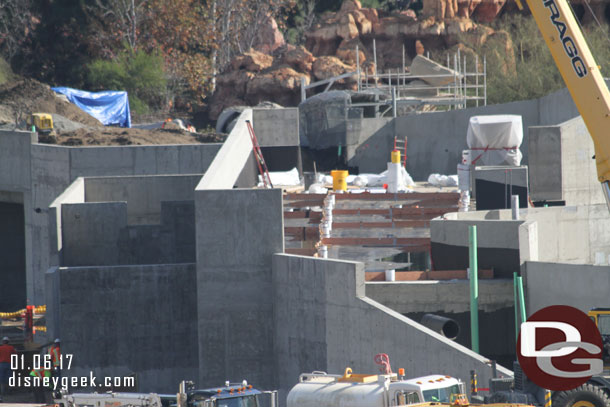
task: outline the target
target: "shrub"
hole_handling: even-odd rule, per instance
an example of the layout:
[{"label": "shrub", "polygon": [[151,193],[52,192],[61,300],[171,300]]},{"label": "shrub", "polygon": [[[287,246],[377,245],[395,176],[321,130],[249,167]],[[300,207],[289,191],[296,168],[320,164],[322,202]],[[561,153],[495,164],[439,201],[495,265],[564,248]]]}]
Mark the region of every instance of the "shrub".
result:
[{"label": "shrub", "polygon": [[113,60],[96,60],[88,65],[87,81],[91,90],[126,90],[129,95],[131,109],[138,114],[148,113],[149,108],[158,108],[163,106],[165,98],[166,80],[163,68],[163,58],[156,54],[148,54],[142,51],[133,52],[125,51]]}]

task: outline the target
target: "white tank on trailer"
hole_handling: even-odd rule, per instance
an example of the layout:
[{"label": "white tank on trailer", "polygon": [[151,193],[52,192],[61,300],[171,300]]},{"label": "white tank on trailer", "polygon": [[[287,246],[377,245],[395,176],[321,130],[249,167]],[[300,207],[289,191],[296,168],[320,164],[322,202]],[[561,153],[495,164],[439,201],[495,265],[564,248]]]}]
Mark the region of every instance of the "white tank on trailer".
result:
[{"label": "white tank on trailer", "polygon": [[308,374],[302,374],[299,379],[299,383],[292,388],[287,397],[287,407],[389,407],[413,404],[429,401],[448,402],[451,395],[463,393],[463,386],[459,380],[448,376],[434,375],[408,380],[399,380],[396,374],[371,375],[353,374],[348,367],[344,375],[330,375],[323,372],[315,372]]}]

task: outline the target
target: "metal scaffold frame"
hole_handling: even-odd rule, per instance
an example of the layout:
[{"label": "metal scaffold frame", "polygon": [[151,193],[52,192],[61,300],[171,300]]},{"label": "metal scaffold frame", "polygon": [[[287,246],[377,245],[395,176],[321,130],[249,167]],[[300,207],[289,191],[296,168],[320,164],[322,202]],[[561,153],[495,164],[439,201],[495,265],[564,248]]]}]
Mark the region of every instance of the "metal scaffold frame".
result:
[{"label": "metal scaffold frame", "polygon": [[[373,40],[374,73],[370,74],[361,70],[359,58],[359,47],[355,47],[356,63],[356,70],[323,80],[311,83],[307,85],[303,77],[301,81],[301,101],[307,100],[307,90],[326,85],[322,93],[330,90],[335,82],[355,77],[359,93],[374,89],[382,95],[386,95],[385,100],[350,104],[354,107],[376,107],[381,117],[392,110],[395,117],[397,106],[409,104],[416,112],[429,104],[445,110],[461,109],[483,105],[487,105],[487,83],[486,76],[487,72],[486,57],[483,58],[481,71],[478,54],[474,56],[474,63],[468,61],[467,57],[458,50],[452,57],[448,53],[445,67],[452,70],[452,74],[424,75],[414,75],[408,72],[405,61],[405,49],[403,44],[402,53],[402,68],[389,69],[384,72],[377,72],[376,42]],[[409,84],[415,80],[424,80],[432,78],[440,79],[444,78],[451,79],[450,83],[440,86],[424,85],[418,86]],[[436,96],[416,96],[414,92],[432,92]],[[468,71],[469,66],[474,66],[474,70]]]}]

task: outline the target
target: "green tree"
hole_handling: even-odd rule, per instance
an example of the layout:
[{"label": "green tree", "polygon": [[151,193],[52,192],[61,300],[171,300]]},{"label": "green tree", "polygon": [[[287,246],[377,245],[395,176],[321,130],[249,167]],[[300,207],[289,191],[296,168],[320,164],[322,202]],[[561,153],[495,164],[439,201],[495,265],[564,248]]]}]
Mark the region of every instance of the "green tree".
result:
[{"label": "green tree", "polygon": [[166,80],[163,68],[164,62],[162,57],[156,53],[149,54],[141,50],[133,52],[126,50],[113,60],[95,60],[88,65],[87,83],[90,90],[125,90],[129,93],[130,106],[135,113],[140,114],[147,113],[151,108],[158,109],[163,108],[165,100]]}]

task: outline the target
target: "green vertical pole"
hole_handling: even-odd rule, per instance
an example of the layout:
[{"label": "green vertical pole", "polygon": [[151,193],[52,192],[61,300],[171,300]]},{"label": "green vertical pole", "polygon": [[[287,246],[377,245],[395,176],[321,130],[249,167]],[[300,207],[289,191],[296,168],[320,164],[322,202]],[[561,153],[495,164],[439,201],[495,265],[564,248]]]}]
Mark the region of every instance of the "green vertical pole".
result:
[{"label": "green vertical pole", "polygon": [[519,317],[519,306],[518,289],[517,276],[517,272],[513,272],[513,280],[514,302],[514,310],[515,328],[515,332],[516,340],[518,339],[520,326]]},{"label": "green vertical pole", "polygon": [[527,318],[526,315],[525,303],[524,296],[524,292],[523,281],[522,276],[518,276],[517,279],[518,279],[519,297],[520,308],[521,318],[521,322],[525,322]]},{"label": "green vertical pole", "polygon": [[469,243],[470,265],[470,296],[471,332],[471,338],[472,350],[477,353],[479,352],[478,300],[478,275],[477,252],[477,240],[476,225],[469,226]]}]

